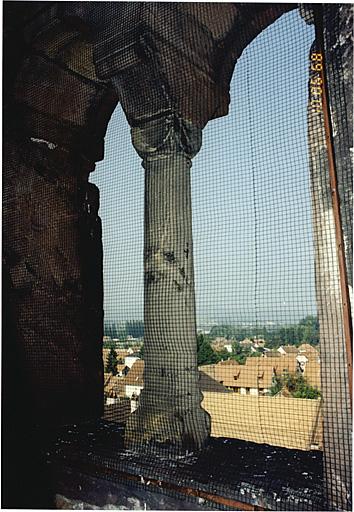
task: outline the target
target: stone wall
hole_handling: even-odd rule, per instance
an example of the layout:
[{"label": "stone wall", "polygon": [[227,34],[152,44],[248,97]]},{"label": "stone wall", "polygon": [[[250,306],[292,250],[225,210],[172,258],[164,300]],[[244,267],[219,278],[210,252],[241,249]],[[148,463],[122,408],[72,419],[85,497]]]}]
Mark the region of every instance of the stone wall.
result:
[{"label": "stone wall", "polygon": [[[335,510],[351,510],[351,408],[349,394],[348,358],[345,343],[335,223],[329,174],[327,147],[323,113],[314,113],[310,107],[308,116],[309,140],[310,172],[312,198],[312,209],[315,255],[316,294],[320,329],[321,363],[321,385],[323,400],[323,433],[326,493],[329,508]],[[330,102],[331,120],[334,138],[334,148],[346,259],[349,287],[352,286],[351,254],[352,250],[352,217],[351,213],[352,177],[351,152],[352,144],[352,113],[349,107],[352,103],[351,89],[352,65],[351,6],[333,6],[324,8],[324,47]],[[319,51],[315,43],[310,51]]]}]

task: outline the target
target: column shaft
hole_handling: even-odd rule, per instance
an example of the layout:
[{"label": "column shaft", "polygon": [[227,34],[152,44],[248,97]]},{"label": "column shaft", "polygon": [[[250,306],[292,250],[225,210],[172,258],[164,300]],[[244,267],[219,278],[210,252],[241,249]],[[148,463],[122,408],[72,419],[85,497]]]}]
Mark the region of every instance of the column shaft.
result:
[{"label": "column shaft", "polygon": [[193,260],[191,192],[190,173],[191,159],[200,147],[201,131],[172,116],[149,124],[143,129],[133,129],[133,144],[142,157],[145,170],[145,232],[144,255],[144,328],[145,362],[144,385],[138,410],[133,414],[127,426],[126,446],[146,445],[155,449],[165,447],[170,451],[180,452],[201,448],[210,433],[210,417],[200,406],[202,398],[198,381],[194,283]]}]

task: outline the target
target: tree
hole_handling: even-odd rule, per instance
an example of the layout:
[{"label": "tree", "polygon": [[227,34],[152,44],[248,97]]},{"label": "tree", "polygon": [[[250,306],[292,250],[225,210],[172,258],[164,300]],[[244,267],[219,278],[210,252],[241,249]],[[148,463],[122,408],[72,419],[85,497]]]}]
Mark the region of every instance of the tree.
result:
[{"label": "tree", "polygon": [[218,358],[216,354],[211,347],[210,342],[202,333],[197,336],[197,359],[198,365],[214,364],[218,362]]},{"label": "tree", "polygon": [[319,345],[319,323],[318,318],[311,315],[309,315],[302,319],[299,323],[299,328],[302,334],[301,339],[302,343],[308,343],[312,345]]},{"label": "tree", "polygon": [[107,340],[109,341],[104,341],[103,344],[103,348],[108,349],[112,349],[116,348],[116,342],[112,340]]},{"label": "tree", "polygon": [[283,388],[283,383],[281,379],[282,378],[276,377],[273,380],[273,382],[271,387],[269,390],[269,394],[270,396],[274,396],[278,394]]},{"label": "tree", "polygon": [[210,336],[214,337],[221,336],[227,338],[229,338],[232,334],[233,330],[232,326],[224,325],[216,325],[218,326],[213,326],[210,331]]},{"label": "tree", "polygon": [[113,336],[112,324],[109,322],[105,322],[104,325],[104,335],[109,337],[112,338]]},{"label": "tree", "polygon": [[296,398],[316,399],[320,397],[322,393],[318,389],[310,385],[306,380],[304,376],[300,373],[291,373],[285,372],[282,376],[278,376],[274,378],[273,384],[269,391],[269,395],[273,396],[277,395],[281,390],[287,390],[291,397]]},{"label": "tree", "polygon": [[134,320],[132,321],[127,321],[126,324],[126,334],[127,336],[131,336],[134,338],[142,338],[144,335],[144,321]]},{"label": "tree", "polygon": [[232,344],[232,350],[231,358],[236,360],[239,364],[245,364],[247,357],[251,356],[252,352],[250,348],[246,347],[242,347],[238,341],[237,341]]},{"label": "tree", "polygon": [[216,352],[214,352],[218,362],[221,361],[223,361],[229,359],[230,355],[230,354],[225,348]]},{"label": "tree", "polygon": [[106,367],[106,372],[108,373],[112,373],[114,376],[118,374],[117,367],[118,362],[117,358],[117,354],[114,348],[112,347],[109,352]]},{"label": "tree", "polygon": [[138,353],[139,354],[137,354],[140,359],[144,359],[144,344],[142,344],[142,345]]}]

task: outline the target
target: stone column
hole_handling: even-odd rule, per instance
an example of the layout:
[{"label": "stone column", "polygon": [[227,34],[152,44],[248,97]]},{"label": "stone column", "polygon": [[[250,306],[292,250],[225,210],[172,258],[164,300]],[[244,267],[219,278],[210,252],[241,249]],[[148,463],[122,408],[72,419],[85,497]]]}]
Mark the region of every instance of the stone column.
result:
[{"label": "stone column", "polygon": [[[324,404],[324,454],[325,492],[328,504],[327,508],[331,510],[352,510],[351,490],[352,486],[352,414],[349,396],[349,380],[343,322],[342,301],[334,225],[334,218],[329,184],[323,182],[328,180],[328,166],[327,159],[321,164],[321,159],[314,163],[313,168],[316,174],[316,165],[322,176],[322,198],[317,203],[318,212],[323,231],[320,238],[322,262],[320,262],[319,285],[320,296],[319,309],[322,313],[321,339],[322,367],[322,380]],[[352,104],[353,48],[353,18],[352,5],[323,5],[324,47],[331,119],[333,130],[333,140],[343,236],[349,292],[352,293],[352,185],[353,181],[352,166],[353,128]]]},{"label": "stone column", "polygon": [[125,439],[126,447],[161,451],[165,448],[170,453],[182,453],[199,449],[205,444],[210,432],[210,416],[200,406],[202,398],[198,383],[194,282],[193,259],[191,192],[190,176],[191,160],[200,149],[202,132],[189,122],[173,114],[147,123],[143,127],[132,128],[132,139],[135,148],[142,158],[145,171],[144,274],[145,369],[144,384],[139,407],[128,420]]},{"label": "stone column", "polygon": [[323,25],[325,29],[324,38],[329,94],[329,98],[333,128],[333,141],[336,160],[336,168],[343,234],[347,276],[352,310],[352,317],[354,312],[353,297],[353,174],[353,70],[353,7],[349,4],[325,4]]},{"label": "stone column", "polygon": [[[351,431],[352,417],[349,396],[347,357],[343,327],[342,302],[333,207],[332,202],[326,141],[322,111],[314,112],[309,105],[308,123],[309,153],[315,262],[316,296],[320,329],[321,367],[321,382],[323,405],[324,431],[324,490],[326,510],[351,510]],[[339,195],[341,203],[342,225],[348,269],[351,265],[351,193],[352,173],[350,161],[350,148],[352,144],[352,121],[351,110],[346,110],[349,103],[349,84],[352,68],[351,20],[351,8],[343,5],[326,6],[324,21],[325,54],[327,78],[329,89],[332,125],[334,129],[334,146]],[[308,22],[313,23],[312,11],[308,11],[305,18]],[[318,51],[317,44],[313,43],[310,53]],[[349,286],[352,278],[351,268],[348,274]]]}]

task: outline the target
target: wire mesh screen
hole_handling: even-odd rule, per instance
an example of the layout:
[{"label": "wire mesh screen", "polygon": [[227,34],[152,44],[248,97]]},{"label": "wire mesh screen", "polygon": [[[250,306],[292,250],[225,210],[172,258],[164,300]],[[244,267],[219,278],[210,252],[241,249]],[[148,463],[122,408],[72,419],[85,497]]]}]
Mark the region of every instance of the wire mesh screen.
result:
[{"label": "wire mesh screen", "polygon": [[[232,437],[302,449],[322,448],[320,412],[320,358],[319,333],[315,295],[313,239],[307,128],[309,54],[314,35],[314,26],[306,25],[295,9],[263,31],[244,51],[236,66],[230,89],[231,102],[228,116],[213,121],[204,129],[202,149],[193,161],[192,188],[193,235],[198,341],[198,362],[201,371],[205,405],[211,416],[214,435]],[[118,360],[116,377],[107,377],[107,387],[111,388],[115,380],[129,398],[134,394],[137,403],[143,383],[143,212],[144,174],[130,139],[129,128],[121,109],[117,108],[110,122],[105,143],[105,159],[97,167],[92,179],[100,189],[103,227],[105,293],[105,322],[104,357],[106,371]],[[124,369],[125,357],[130,370]]]},{"label": "wire mesh screen", "polygon": [[[321,348],[315,281],[315,247],[319,251],[318,231],[330,239],[322,250],[332,255],[331,279],[339,283],[333,227],[320,225],[316,213],[316,198],[331,197],[322,189],[329,184],[324,162],[311,167],[310,160],[318,145],[323,122],[319,113],[314,114],[310,94],[311,64],[316,63],[315,26],[306,23],[296,8],[281,17],[247,46],[237,63],[230,87],[230,108],[227,116],[210,122],[204,130],[202,149],[193,160],[192,181],[193,241],[196,300],[197,358],[204,409],[210,414],[212,436],[246,441],[305,451],[323,451],[323,426],[320,364],[328,347]],[[105,160],[98,165],[92,179],[101,190],[105,267],[105,330],[104,347],[106,418],[122,421],[138,408],[144,384],[143,261],[143,210],[144,176],[129,137],[127,124],[121,109],[117,108],[108,126]],[[178,340],[185,317],[176,308],[171,329],[179,332],[175,340],[183,347],[183,338]],[[178,367],[178,356],[164,339],[151,339],[163,351],[170,351]],[[327,325],[322,327],[322,336],[330,335],[334,314],[326,309]],[[160,401],[164,388],[156,379],[156,400]],[[320,123],[317,132],[312,122]],[[145,217],[150,206],[146,203]]]},{"label": "wire mesh screen", "polygon": [[[40,264],[48,269],[49,283],[40,297],[49,311],[44,337],[36,320],[26,324],[26,315],[20,315],[19,324],[32,369],[54,412],[57,402],[51,401],[48,380],[57,391],[63,406],[72,399],[68,416],[73,424],[78,402],[82,420],[88,420],[90,397],[94,397],[96,421],[104,401],[104,413],[97,424],[100,439],[106,427],[121,438],[115,455],[104,445],[99,455],[88,452],[89,462],[105,459],[106,470],[141,458],[154,476],[162,467],[175,486],[187,485],[191,497],[232,488],[233,499],[274,510],[350,510],[351,502],[350,294],[352,290],[351,235],[352,62],[352,10],[343,4],[325,5],[319,13],[309,5],[269,4],[217,4],[198,3],[66,2],[61,7],[45,2],[37,5],[23,31],[23,40],[35,40],[18,73],[15,113],[30,133],[26,142],[40,193],[43,175],[53,195],[61,195],[51,234],[44,234]],[[55,330],[56,355],[43,364],[47,377],[37,376],[35,340],[48,336]],[[16,303],[21,313],[23,288],[33,288],[32,278],[23,285],[23,275],[36,274],[36,265],[18,269],[22,296]],[[63,164],[65,180],[48,171]],[[39,211],[34,231],[43,232]],[[103,300],[101,263],[101,221],[103,250]],[[19,189],[12,169],[10,188]],[[17,269],[12,248],[6,257]],[[28,299],[39,312],[35,294]],[[21,210],[8,201],[16,216]]]}]

